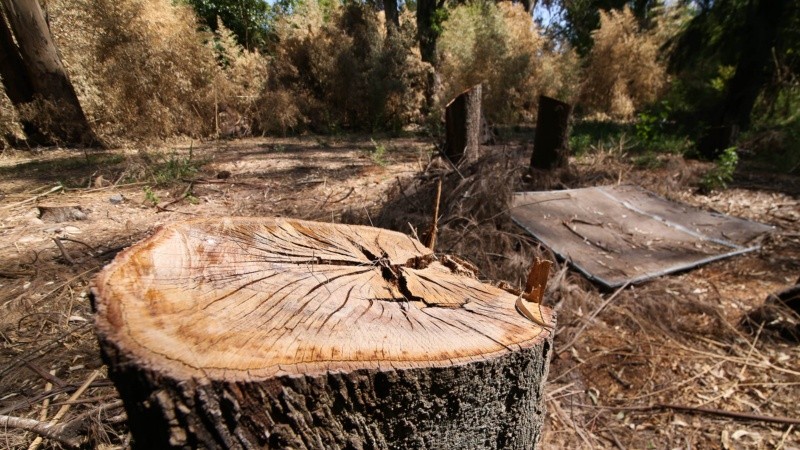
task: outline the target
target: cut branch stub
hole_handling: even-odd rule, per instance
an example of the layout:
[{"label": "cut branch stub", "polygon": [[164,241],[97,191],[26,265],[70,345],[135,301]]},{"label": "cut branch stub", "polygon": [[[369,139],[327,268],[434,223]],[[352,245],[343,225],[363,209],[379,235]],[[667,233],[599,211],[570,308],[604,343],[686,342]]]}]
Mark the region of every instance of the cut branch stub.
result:
[{"label": "cut branch stub", "polygon": [[[417,432],[426,427],[444,433],[420,448],[438,447],[437,439],[460,439],[467,444],[511,426],[511,447],[524,447],[537,439],[542,419],[541,386],[546,376],[550,331],[516,312],[514,294],[480,281],[449,258],[438,259],[419,242],[400,233],[368,227],[318,223],[285,219],[242,219],[194,220],[169,226],[122,254],[95,279],[92,289],[98,334],[110,372],[125,402],[132,431],[139,444],[181,447],[205,446],[242,448],[264,445],[314,447],[318,438],[328,447],[347,447],[354,438],[363,443],[378,436],[389,447],[425,435],[397,429],[399,417],[379,404],[383,401],[408,409],[409,418],[424,412],[425,395],[442,399],[442,379],[447,389],[469,388],[486,396],[473,402],[477,408],[503,417],[490,419],[496,429],[463,430],[459,420],[489,420],[457,408],[451,411],[452,421],[415,424]],[[345,392],[339,383],[359,383],[367,376],[377,404],[367,405]],[[302,396],[301,414],[323,414],[322,425],[299,424],[289,411],[290,395]],[[552,313],[544,308],[544,320],[552,325]],[[532,417],[504,417],[517,411]],[[296,385],[297,376],[312,384]],[[512,374],[493,374],[504,367]],[[491,376],[499,377],[492,381],[473,378]]]}]

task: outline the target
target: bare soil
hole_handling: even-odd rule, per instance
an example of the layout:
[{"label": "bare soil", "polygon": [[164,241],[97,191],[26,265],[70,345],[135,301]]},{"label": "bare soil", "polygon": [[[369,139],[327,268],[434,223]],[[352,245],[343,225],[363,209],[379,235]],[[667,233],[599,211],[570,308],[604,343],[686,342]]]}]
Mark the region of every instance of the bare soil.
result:
[{"label": "bare soil", "polygon": [[[527,151],[523,144],[487,148],[488,159],[457,171],[433,156],[433,143],[423,138],[378,139],[304,136],[300,138],[256,139],[93,152],[67,149],[2,154],[0,163],[0,415],[49,421],[61,407],[70,406],[59,422],[71,424],[62,433],[85,439],[90,447],[127,448],[130,443],[117,395],[107,378],[93,332],[88,286],[91,277],[123,248],[148,235],[160,224],[198,216],[283,216],[333,222],[373,224],[422,235],[428,226],[437,177],[446,179],[438,251],[450,251],[478,264],[486,278],[519,285],[533,254],[547,255],[547,250],[509,223],[502,198],[514,189],[573,187],[623,182],[638,183],[669,198],[776,226],[774,232],[762,242],[763,250],[613,292],[601,291],[559,262],[554,267],[547,300],[558,312],[558,326],[547,392],[548,420],[543,448],[800,448],[800,426],[773,422],[781,416],[800,420],[800,346],[783,339],[769,324],[741,325],[746,314],[762,305],[767,295],[794,284],[800,274],[800,179],[744,163],[730,189],[711,195],[697,194],[696,182],[709,165],[664,155],[656,168],[638,168],[620,152],[601,151],[572,161],[570,169],[557,174],[526,174]],[[0,428],[0,448],[28,448],[36,435],[12,426]],[[39,217],[38,206],[78,206],[87,218],[57,222],[50,216]],[[757,420],[722,416],[719,411],[742,412],[760,416]],[[59,447],[55,440],[45,439],[43,448]],[[91,380],[84,393],[77,388]]]}]

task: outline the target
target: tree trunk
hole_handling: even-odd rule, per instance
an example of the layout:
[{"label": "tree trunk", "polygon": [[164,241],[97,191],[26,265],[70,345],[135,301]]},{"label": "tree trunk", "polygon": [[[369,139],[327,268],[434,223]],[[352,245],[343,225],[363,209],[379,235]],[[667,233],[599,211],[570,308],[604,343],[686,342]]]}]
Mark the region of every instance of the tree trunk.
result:
[{"label": "tree trunk", "polygon": [[387,32],[394,32],[399,26],[399,15],[398,4],[397,0],[384,0],[384,10],[386,22],[386,28]]},{"label": "tree trunk", "polygon": [[547,170],[567,166],[569,154],[569,120],[572,109],[571,105],[549,97],[541,95],[539,101],[534,146],[530,164],[532,168]]},{"label": "tree trunk", "polygon": [[782,20],[788,2],[784,0],[750,0],[748,4],[747,23],[742,29],[748,30],[748,38],[743,41],[747,47],[740,49],[736,70],[726,88],[726,96],[720,107],[716,120],[698,140],[698,152],[707,159],[715,159],[726,149],[734,145],[740,131],[746,130],[750,124],[750,117],[759,94],[767,82],[772,62],[773,49],[781,27],[777,24]]},{"label": "tree trunk", "polygon": [[418,0],[416,14],[419,44],[420,46],[421,59],[435,67],[437,66],[436,55],[436,43],[438,36],[435,25],[436,10],[444,4],[438,4],[436,0]]},{"label": "tree trunk", "polygon": [[[2,14],[0,14],[0,74],[6,94],[13,105],[20,105],[32,102],[34,98],[34,90],[23,70],[23,61],[7,23]],[[31,143],[40,144],[47,142],[47,138],[34,122],[24,117],[19,118],[23,131]],[[14,145],[18,145],[16,137],[6,135],[6,139]]]},{"label": "tree trunk", "polygon": [[445,145],[445,153],[452,162],[457,163],[462,160],[471,161],[477,160],[479,155],[483,121],[482,120],[481,103],[482,89],[480,83],[460,94],[446,106],[445,117],[446,138]]},{"label": "tree trunk", "polygon": [[[37,0],[1,0],[2,8],[11,32],[3,24],[0,38],[6,58],[2,60],[3,72],[3,81],[10,98],[17,108],[40,99],[52,104],[47,106],[40,105],[37,113],[48,116],[37,118],[35,132],[52,139],[52,142],[34,142],[45,145],[55,143],[86,145],[98,145],[99,141],[94,134],[84,114],[72,85],[60,60],[42,11]],[[10,40],[12,33],[17,44]],[[27,136],[35,140],[38,136]]]},{"label": "tree trunk", "polygon": [[109,373],[124,401],[136,448],[351,448],[478,448],[531,449],[539,441],[544,417],[543,384],[547,374],[554,319],[550,310],[532,302],[534,316],[525,316],[514,307],[520,296],[480,282],[472,271],[452,257],[437,256],[419,242],[400,233],[368,227],[317,223],[287,219],[239,219],[197,220],[173,224],[124,252],[93,281],[92,293],[98,335]]}]

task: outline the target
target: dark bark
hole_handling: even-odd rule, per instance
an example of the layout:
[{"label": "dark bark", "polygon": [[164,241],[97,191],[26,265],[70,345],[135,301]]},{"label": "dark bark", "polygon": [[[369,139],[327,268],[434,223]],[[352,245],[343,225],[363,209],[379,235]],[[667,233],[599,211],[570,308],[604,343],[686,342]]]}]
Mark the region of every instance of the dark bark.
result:
[{"label": "dark bark", "polygon": [[0,16],[0,73],[5,89],[7,95],[13,104],[27,103],[33,100],[33,88],[21,69],[24,67],[22,58],[17,47],[14,42],[12,34],[8,24],[2,16]]},{"label": "dark bark", "polygon": [[393,32],[399,25],[399,15],[398,4],[397,0],[384,0],[384,9],[386,21],[386,26],[387,32]]},{"label": "dark bark", "polygon": [[539,100],[537,121],[533,153],[531,159],[530,166],[537,169],[550,170],[554,168],[567,166],[569,154],[569,120],[572,109],[571,105],[546,96],[540,96]]},{"label": "dark bark", "polygon": [[739,132],[749,128],[751,114],[760,91],[768,81],[771,63],[772,51],[781,28],[778,24],[782,19],[788,2],[781,0],[750,0],[747,5],[746,24],[743,29],[748,30],[748,38],[743,41],[745,45],[740,51],[736,70],[727,87],[726,96],[720,106],[715,119],[704,134],[698,141],[698,149],[701,155],[709,159],[715,158],[724,150],[734,144]]},{"label": "dark bark", "polygon": [[422,60],[429,63],[435,67],[437,65],[436,50],[436,42],[438,38],[438,32],[435,28],[435,24],[436,10],[442,6],[435,0],[418,0],[416,15],[419,41],[421,56]]},{"label": "dark bark", "polygon": [[124,251],[92,281],[91,300],[103,359],[124,402],[135,448],[284,449],[533,449],[540,439],[544,417],[544,390],[555,322],[553,311],[517,291],[505,290],[477,280],[477,272],[448,255],[438,255],[418,241],[400,233],[384,229],[279,218],[220,218],[168,224],[146,240]]},{"label": "dark bark", "polygon": [[[53,107],[37,112],[48,116],[37,118],[34,129],[29,127],[25,132],[30,132],[28,138],[32,143],[44,145],[55,143],[75,145],[99,145],[99,141],[93,132],[81,107],[74,89],[60,60],[42,11],[36,0],[2,0],[1,5],[9,27],[3,26],[0,35],[3,51],[6,56],[0,65],[3,70],[3,82],[9,97],[17,108],[40,99],[52,103]],[[10,40],[12,34],[17,44]]]},{"label": "dark bark", "polygon": [[101,341],[109,373],[124,401],[135,449],[171,448],[244,449],[256,448],[333,449],[445,449],[468,448],[497,449],[534,449],[540,440],[545,416],[544,391],[551,342],[549,338],[537,346],[476,362],[448,367],[389,371],[368,370],[312,376],[288,376],[242,382],[227,382],[220,380],[175,379],[131,362],[111,342]]},{"label": "dark bark", "polygon": [[447,105],[445,113],[445,125],[446,131],[445,154],[454,164],[463,160],[470,161],[476,160],[479,154],[482,131],[481,97],[482,93],[481,85],[479,84],[459,95]]},{"label": "dark bark", "polygon": [[[8,24],[2,14],[0,14],[0,73],[6,94],[13,105],[20,105],[32,102],[34,98],[34,90],[23,70],[23,62]],[[24,133],[33,144],[41,144],[48,141],[44,134],[34,122],[21,117],[20,124]],[[17,136],[5,136],[6,140],[17,146],[23,144],[19,142]]]}]

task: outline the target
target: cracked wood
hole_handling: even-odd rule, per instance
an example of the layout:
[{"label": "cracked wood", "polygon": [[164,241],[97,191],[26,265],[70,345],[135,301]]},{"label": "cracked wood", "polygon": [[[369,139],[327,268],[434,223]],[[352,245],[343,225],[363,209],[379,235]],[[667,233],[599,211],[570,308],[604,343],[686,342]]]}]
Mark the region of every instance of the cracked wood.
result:
[{"label": "cracked wood", "polygon": [[[475,274],[445,257],[439,258],[418,241],[400,233],[368,227],[322,223],[276,218],[236,218],[232,219],[201,219],[166,226],[144,241],[124,252],[95,279],[93,289],[99,335],[142,364],[173,375],[246,381],[285,375],[349,372],[360,369],[392,369],[440,366],[471,362],[539,345],[550,332],[517,312],[515,305],[516,295],[478,280]],[[542,308],[544,322],[552,322],[550,310]]]}]

